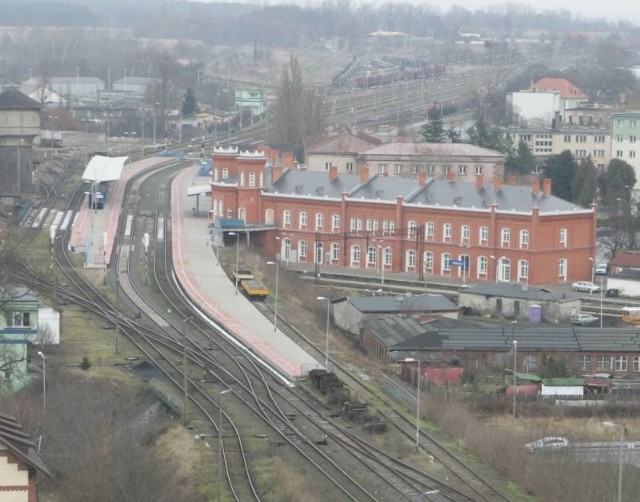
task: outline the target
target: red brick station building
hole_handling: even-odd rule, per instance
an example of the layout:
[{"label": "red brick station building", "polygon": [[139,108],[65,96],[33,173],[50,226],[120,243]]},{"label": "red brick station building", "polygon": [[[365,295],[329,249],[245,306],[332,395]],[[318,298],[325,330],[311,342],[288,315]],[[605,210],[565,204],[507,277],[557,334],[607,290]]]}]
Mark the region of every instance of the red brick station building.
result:
[{"label": "red brick station building", "polygon": [[[477,175],[474,182],[460,182],[450,172],[442,179],[427,178],[423,173],[411,178],[370,175],[368,167],[360,167],[358,174],[338,175],[337,168],[331,167],[326,171],[307,171],[296,168],[291,158],[274,163],[269,152],[240,152],[234,148],[214,150],[211,186],[212,206],[210,214],[216,222],[242,220],[236,227],[222,226],[236,232],[268,258],[276,257],[284,261],[309,263],[319,267],[340,267],[364,270],[414,274],[417,279],[445,278],[530,284],[558,283],[589,279],[595,250],[597,213],[595,205],[586,209],[551,195],[551,179],[534,180],[530,186],[515,185],[514,179],[505,184],[499,175],[490,180]],[[294,166],[286,169],[275,164]]]}]

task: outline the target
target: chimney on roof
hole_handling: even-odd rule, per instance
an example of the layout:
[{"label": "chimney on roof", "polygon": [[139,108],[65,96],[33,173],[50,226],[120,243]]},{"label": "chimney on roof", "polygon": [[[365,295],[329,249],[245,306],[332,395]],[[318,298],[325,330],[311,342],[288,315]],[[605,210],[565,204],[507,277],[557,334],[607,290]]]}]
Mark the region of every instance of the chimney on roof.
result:
[{"label": "chimney on roof", "polygon": [[420,187],[422,187],[426,185],[426,180],[427,178],[426,173],[421,172],[421,173],[418,174],[418,183]]},{"label": "chimney on roof", "polygon": [[540,188],[540,179],[538,178],[534,178],[532,181],[532,191],[535,196],[536,196],[539,194]]},{"label": "chimney on roof", "polygon": [[283,167],[287,168],[291,168],[295,167],[296,164],[295,159],[293,152],[282,152],[281,156],[281,160]]},{"label": "chimney on roof", "polygon": [[367,166],[361,166],[359,170],[360,180],[360,184],[364,184],[368,181],[369,177],[369,167]]},{"label": "chimney on roof", "polygon": [[475,179],[475,185],[477,190],[479,190],[483,187],[484,183],[484,176],[482,175],[478,175]]},{"label": "chimney on roof", "polygon": [[273,183],[279,179],[282,176],[283,172],[283,168],[280,166],[273,166],[272,169],[272,175],[271,182]]},{"label": "chimney on roof", "polygon": [[494,184],[494,188],[495,192],[496,192],[500,191],[503,183],[503,179],[502,176],[494,176],[494,180],[493,178]]},{"label": "chimney on roof", "polygon": [[543,192],[545,196],[549,196],[551,195],[552,187],[551,182],[552,182],[551,178],[544,178],[543,181]]},{"label": "chimney on roof", "polygon": [[511,185],[515,185],[516,183],[516,176],[513,174],[511,174],[508,179],[508,184]]},{"label": "chimney on roof", "polygon": [[338,167],[333,165],[330,165],[329,170],[329,181],[332,181],[337,178],[338,174]]},{"label": "chimney on roof", "polygon": [[454,181],[454,174],[450,169],[446,174],[446,180],[449,181]]}]

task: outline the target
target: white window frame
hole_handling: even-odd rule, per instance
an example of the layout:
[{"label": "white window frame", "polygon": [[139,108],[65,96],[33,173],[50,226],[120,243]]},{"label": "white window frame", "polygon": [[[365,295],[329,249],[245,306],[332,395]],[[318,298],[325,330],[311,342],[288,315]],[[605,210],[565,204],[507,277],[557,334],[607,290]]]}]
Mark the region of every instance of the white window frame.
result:
[{"label": "white window frame", "polygon": [[333,214],[332,217],[332,232],[339,232],[340,230],[340,215],[338,214]]},{"label": "white window frame", "polygon": [[356,268],[360,268],[361,250],[359,245],[352,245],[350,249],[350,266]]},{"label": "white window frame", "polygon": [[307,228],[308,220],[308,213],[305,211],[301,211],[298,216],[299,222],[299,229],[305,229]]},{"label": "white window frame", "polygon": [[487,226],[480,226],[479,231],[479,245],[484,245],[488,244],[489,236],[489,227]]},{"label": "white window frame", "polygon": [[527,229],[524,229],[520,230],[520,248],[523,249],[528,249],[529,245],[529,230]]},{"label": "white window frame", "polygon": [[501,229],[501,247],[505,247],[506,248],[510,247],[511,233],[510,229],[505,227]]},{"label": "white window frame", "polygon": [[406,252],[406,265],[405,269],[407,272],[415,270],[417,262],[417,255],[416,250],[412,249],[408,249]]}]

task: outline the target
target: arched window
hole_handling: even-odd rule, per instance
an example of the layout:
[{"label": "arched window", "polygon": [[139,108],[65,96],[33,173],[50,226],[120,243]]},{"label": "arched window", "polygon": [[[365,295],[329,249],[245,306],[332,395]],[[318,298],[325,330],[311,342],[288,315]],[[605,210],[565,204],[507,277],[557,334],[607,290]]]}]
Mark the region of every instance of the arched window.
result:
[{"label": "arched window", "polygon": [[366,258],[367,265],[372,265],[376,268],[377,260],[377,248],[374,246],[369,246],[367,250],[367,260]]},{"label": "arched window", "polygon": [[406,271],[411,271],[415,270],[416,264],[416,251],[412,249],[406,251]]},{"label": "arched window", "polygon": [[423,255],[423,268],[425,272],[433,272],[434,262],[434,256],[433,252],[429,251],[425,251]]},{"label": "arched window", "polygon": [[528,249],[529,243],[529,231],[525,229],[524,229],[520,231],[520,248],[523,249]]},{"label": "arched window", "polygon": [[315,231],[319,231],[323,230],[324,222],[324,214],[322,213],[316,213],[315,222]]},{"label": "arched window", "polygon": [[504,257],[499,260],[498,280],[504,282],[509,282],[510,280],[511,268],[511,264],[509,259]]},{"label": "arched window", "polygon": [[566,228],[562,228],[561,230],[560,228],[560,246],[566,248],[568,244],[568,231]]},{"label": "arched window", "polygon": [[265,212],[265,224],[268,225],[273,225],[274,223],[274,211],[272,208],[268,208]]},{"label": "arched window", "polygon": [[463,244],[468,244],[470,240],[471,232],[471,226],[466,224],[461,226],[461,231],[460,242]]},{"label": "arched window", "polygon": [[306,240],[301,240],[299,241],[298,242],[298,254],[299,258],[306,258],[307,256],[307,251],[308,245]]},{"label": "arched window", "polygon": [[452,255],[446,252],[441,254],[441,273],[447,273],[451,271],[451,267]]},{"label": "arched window", "polygon": [[299,228],[302,229],[306,229],[308,221],[308,213],[305,211],[301,211],[299,214]]},{"label": "arched window", "polygon": [[331,246],[331,259],[332,263],[339,263],[341,255],[340,254],[340,244],[338,243],[332,243]]},{"label": "arched window", "polygon": [[501,246],[504,247],[509,247],[510,245],[510,238],[511,234],[509,228],[503,228],[501,231]]},{"label": "arched window", "polygon": [[417,225],[416,221],[412,220],[410,220],[409,222],[408,220],[407,235],[408,237],[412,237],[416,235],[417,229]]},{"label": "arched window", "polygon": [[434,239],[435,230],[435,226],[433,222],[427,222],[425,225],[425,239],[429,241],[433,241]]},{"label": "arched window", "polygon": [[360,246],[356,245],[352,245],[351,247],[350,262],[352,267],[359,267],[360,265]]},{"label": "arched window", "polygon": [[489,227],[487,226],[481,226],[479,229],[479,244],[482,245],[486,245],[488,244],[489,236]]},{"label": "arched window", "polygon": [[563,281],[567,281],[568,269],[568,262],[566,258],[561,258],[558,263],[558,276],[559,280]]},{"label": "arched window", "polygon": [[286,227],[290,227],[291,225],[292,214],[290,210],[284,210],[283,213],[283,226]]},{"label": "arched window", "polygon": [[480,278],[486,278],[488,274],[488,257],[484,256],[479,256],[477,260],[477,277]]},{"label": "arched window", "polygon": [[336,214],[332,214],[332,232],[339,232],[340,230],[340,215]]},{"label": "arched window", "polygon": [[446,222],[443,226],[443,240],[446,242],[450,242],[452,237],[452,224]]},{"label": "arched window", "polygon": [[527,281],[528,279],[529,268],[529,264],[527,260],[519,260],[518,263],[518,281],[524,280]]}]

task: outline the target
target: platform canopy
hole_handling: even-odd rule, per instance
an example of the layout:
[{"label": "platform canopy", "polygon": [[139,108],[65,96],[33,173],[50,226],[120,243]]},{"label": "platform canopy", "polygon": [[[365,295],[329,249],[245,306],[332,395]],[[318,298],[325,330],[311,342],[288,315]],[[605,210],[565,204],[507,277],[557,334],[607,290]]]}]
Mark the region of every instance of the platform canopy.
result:
[{"label": "platform canopy", "polygon": [[82,177],[83,181],[96,182],[114,181],[119,179],[124,165],[128,158],[129,157],[110,157],[95,155],[90,161],[84,171]]},{"label": "platform canopy", "polygon": [[211,186],[209,185],[198,185],[196,186],[189,186],[187,189],[187,195],[190,196],[204,194],[211,193]]}]

